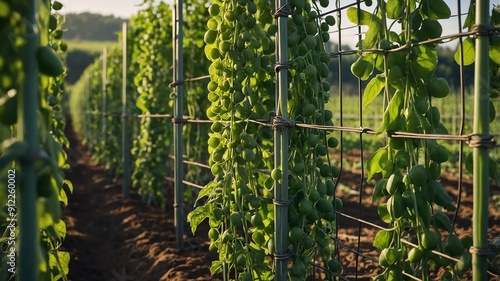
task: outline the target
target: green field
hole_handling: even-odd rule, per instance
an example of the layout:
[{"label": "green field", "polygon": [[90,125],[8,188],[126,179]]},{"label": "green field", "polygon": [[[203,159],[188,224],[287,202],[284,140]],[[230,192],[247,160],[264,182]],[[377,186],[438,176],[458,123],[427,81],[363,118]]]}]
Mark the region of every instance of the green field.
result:
[{"label": "green field", "polygon": [[119,46],[119,43],[115,41],[84,41],[76,40],[74,41],[72,40],[67,42],[69,50],[73,51],[77,50],[82,51],[86,51],[92,53],[101,53],[105,46],[109,49],[117,48],[115,47]]}]

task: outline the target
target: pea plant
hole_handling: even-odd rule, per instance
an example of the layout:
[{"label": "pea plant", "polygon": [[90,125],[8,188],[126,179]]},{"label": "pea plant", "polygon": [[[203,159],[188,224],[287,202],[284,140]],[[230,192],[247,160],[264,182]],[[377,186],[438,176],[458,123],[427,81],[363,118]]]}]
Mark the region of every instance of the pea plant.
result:
[{"label": "pea plant", "polygon": [[[226,279],[251,280],[273,280],[273,271],[266,255],[274,255],[274,206],[270,201],[273,197],[274,181],[280,181],[283,176],[280,168],[273,169],[273,145],[271,128],[252,122],[272,119],[275,103],[274,60],[277,27],[272,20],[270,3],[263,1],[214,1],[208,9],[210,14],[204,39],[206,56],[212,61],[209,71],[211,79],[207,86],[209,91],[208,98],[212,103],[206,113],[214,121],[208,141],[211,169],[215,179],[200,192],[198,199],[207,197],[204,205],[200,206],[187,216],[194,232],[201,221],[208,217],[211,229],[208,234],[212,242],[210,249],[219,252],[219,261],[212,262],[211,273],[223,272]],[[340,272],[341,265],[333,256],[334,247],[331,242],[335,228],[335,215],[332,210],[341,208],[341,201],[334,198],[335,188],[334,180],[339,174],[339,170],[331,166],[328,156],[328,147],[337,147],[338,141],[334,138],[327,138],[325,131],[309,129],[295,129],[290,136],[290,201],[288,226],[290,257],[293,263],[289,274],[292,279],[304,279],[312,269],[315,261],[324,265],[329,275]],[[332,125],[332,112],[323,108],[328,99],[329,83],[324,80],[328,75],[328,64],[330,57],[324,46],[329,39],[328,28],[335,23],[334,17],[327,17],[323,23],[319,16],[319,7],[314,2],[294,1],[288,4],[292,15],[288,22],[288,45],[290,52],[288,73],[290,84],[289,114],[294,121],[319,125]],[[323,8],[328,5],[328,1],[322,1]]]},{"label": "pea plant", "polygon": [[[169,6],[163,2],[155,7],[151,1],[147,7],[139,12],[137,16],[132,19],[132,27],[141,28],[138,39],[137,52],[138,69],[134,81],[138,94],[136,105],[141,114],[166,114],[172,111],[172,106],[169,102],[169,90],[167,81],[171,81],[172,42],[171,32],[164,32],[166,22],[169,27],[171,20],[171,14]],[[135,138],[132,153],[135,160],[134,171],[132,176],[133,186],[138,188],[139,193],[149,204],[153,203],[158,204],[164,198],[163,179],[168,172],[168,157],[172,143],[173,131],[166,118],[156,118],[147,116],[140,119],[139,138]]]},{"label": "pea plant", "polygon": [[[383,221],[389,224],[389,229],[377,232],[373,245],[380,250],[379,263],[385,270],[376,280],[402,280],[403,273],[418,276],[424,280],[430,280],[430,270],[445,269],[444,280],[458,280],[471,266],[471,255],[466,249],[471,246],[470,237],[459,238],[455,233],[447,212],[456,211],[453,201],[440,182],[441,164],[449,160],[449,151],[435,139],[405,138],[390,137],[386,145],[373,153],[367,164],[368,180],[373,179],[376,174],[382,174],[373,191],[373,203],[385,198],[385,203],[379,204],[378,211]],[[388,103],[384,111],[383,122],[377,130],[378,134],[394,131],[423,134],[448,134],[447,129],[442,125],[438,108],[432,104],[434,100],[446,98],[451,90],[446,80],[434,74],[438,61],[436,49],[443,41],[437,40],[443,32],[439,20],[448,18],[452,15],[445,1],[388,0],[378,1],[373,13],[352,7],[346,11],[351,22],[368,27],[365,36],[358,44],[360,56],[351,67],[352,73],[360,79],[367,82],[363,98],[363,107],[369,106],[376,96],[382,94]],[[465,61],[469,62],[471,58],[469,47],[470,40],[466,39],[463,46]],[[401,238],[416,242],[417,248],[401,242]],[[457,258],[460,262],[438,255],[435,251]],[[402,32],[395,32],[397,26]],[[425,44],[418,43],[431,40]]]},{"label": "pea plant", "polygon": [[[36,248],[39,276],[45,280],[67,279],[69,258],[69,253],[59,250],[66,235],[66,225],[61,219],[61,207],[68,204],[67,192],[72,192],[72,184],[64,179],[63,169],[68,168],[65,149],[70,145],[64,134],[65,121],[62,105],[65,71],[63,59],[67,48],[66,42],[62,39],[64,18],[58,11],[64,6],[58,1],[38,1],[37,22],[28,22],[27,17],[29,1],[2,1],[1,5],[0,28],[0,37],[3,43],[0,49],[0,130],[1,151],[0,164],[2,181],[0,185],[1,205],[6,207],[8,198],[7,183],[8,171],[20,172],[19,167],[23,157],[27,157],[27,144],[19,137],[18,130],[23,120],[19,120],[18,96],[22,92],[25,75],[23,66],[25,62],[26,42],[36,36],[36,56],[38,68],[37,85],[38,95],[36,111],[38,122],[40,148],[38,151],[40,159],[36,166],[36,199],[37,205],[32,207],[37,209],[36,227],[39,231]],[[4,249],[17,246],[19,239],[12,241],[9,229],[14,226],[18,233],[17,221],[25,220],[21,214],[16,215],[11,208],[2,208],[0,215],[0,243]],[[19,207],[17,203],[24,194],[19,186],[16,191],[15,210]],[[2,269],[9,260],[7,251],[1,251]],[[0,278],[7,279],[8,271],[3,269]],[[12,276],[19,274],[11,271]],[[23,184],[19,179],[16,184]],[[23,255],[22,259],[30,259]],[[39,28],[33,31],[35,25]],[[17,179],[23,178],[18,175]]]}]

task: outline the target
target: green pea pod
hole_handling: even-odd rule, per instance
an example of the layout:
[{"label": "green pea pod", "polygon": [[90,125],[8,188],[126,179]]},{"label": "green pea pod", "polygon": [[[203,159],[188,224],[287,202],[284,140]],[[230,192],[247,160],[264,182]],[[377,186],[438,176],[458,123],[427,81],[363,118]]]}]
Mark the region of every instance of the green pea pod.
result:
[{"label": "green pea pod", "polygon": [[36,54],[40,73],[44,74],[51,77],[55,77],[59,76],[64,73],[64,68],[63,64],[61,60],[50,46],[45,46],[43,47],[39,47]]},{"label": "green pea pod", "polygon": [[434,189],[436,195],[435,198],[435,203],[440,206],[445,207],[447,203],[448,204],[452,202],[453,200],[450,196],[446,191],[441,183],[437,181],[433,180],[432,180],[427,184],[430,186]]}]

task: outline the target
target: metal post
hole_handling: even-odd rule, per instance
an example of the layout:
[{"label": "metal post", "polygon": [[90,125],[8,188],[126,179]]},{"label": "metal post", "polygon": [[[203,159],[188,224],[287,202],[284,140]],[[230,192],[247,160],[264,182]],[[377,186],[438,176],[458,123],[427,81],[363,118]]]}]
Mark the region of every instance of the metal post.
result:
[{"label": "metal post", "polygon": [[85,135],[84,135],[87,139],[91,139],[92,137],[92,129],[90,120],[93,118],[90,114],[90,113],[92,109],[90,96],[91,98],[91,82],[90,75],[91,74],[87,73],[87,81],[86,83],[87,87],[85,93],[85,98],[84,100],[87,104],[83,107],[86,108],[85,117],[86,118],[85,123]]},{"label": "metal post", "polygon": [[122,64],[122,154],[123,174],[122,191],[123,199],[129,199],[130,175],[130,164],[128,134],[128,129],[127,100],[127,36],[127,23],[123,21],[122,30],[122,50],[123,61]]},{"label": "metal post", "polygon": [[[488,147],[480,146],[473,148],[473,161],[474,165],[473,170],[473,214],[472,218],[473,228],[472,268],[473,272],[472,276],[474,281],[483,281],[488,279],[487,274],[487,263],[488,241],[487,233],[488,229],[489,173],[489,154]],[[489,37],[479,30],[476,39],[476,46],[474,94],[474,115],[473,130],[474,134],[483,135],[489,135],[489,88],[490,84],[489,79]],[[476,0],[476,25],[479,27],[489,25],[489,0]]]},{"label": "metal post", "polygon": [[[174,207],[175,213],[175,222],[177,245],[178,249],[182,250],[184,248],[183,239],[184,225],[183,196],[184,190],[182,181],[183,179],[183,141],[182,132],[183,124],[182,120],[183,116],[183,88],[182,83],[176,83],[175,91],[174,120],[173,118],[174,128],[174,152],[175,162],[174,167],[175,189]],[[173,9],[173,33],[174,43],[173,47],[174,69],[173,82],[182,81],[183,79],[183,32],[182,28],[183,22],[183,7],[182,0],[176,0]]]},{"label": "metal post", "polygon": [[[38,280],[38,264],[37,253],[39,237],[39,233],[37,217],[36,190],[37,186],[36,161],[19,161],[20,165],[19,171],[14,171],[15,177],[20,183],[18,193],[20,199],[19,206],[19,266],[17,270],[17,280],[27,281]],[[37,21],[36,16],[38,9],[38,1],[31,0],[27,6],[26,23],[32,24],[27,26],[26,34],[30,36],[25,36],[26,43],[23,49],[24,54],[23,70],[25,74],[23,88],[19,93],[18,113],[18,137],[28,145],[27,155],[35,155],[39,150],[39,133],[37,113],[38,103],[38,78],[36,56],[36,50],[39,42],[39,38],[36,25]]]},{"label": "metal post", "polygon": [[[275,236],[274,234],[275,244],[275,281],[286,281],[288,272],[287,263],[288,215],[288,206],[285,204],[276,204],[274,214]],[[289,135],[288,127],[283,128],[277,128],[274,133],[275,159],[275,168],[280,168],[282,171],[282,177],[281,181],[275,181],[274,197],[276,202],[288,200],[288,177]],[[289,118],[287,106],[288,94],[288,82],[286,69],[276,72],[277,83],[276,102],[276,115],[281,117],[286,120]],[[278,64],[284,63],[288,60],[287,31],[287,16],[279,16],[277,20],[278,31],[276,39],[277,40],[276,49],[276,60]],[[287,0],[277,0],[275,10],[278,11],[287,6]]]},{"label": "metal post", "polygon": [[104,47],[103,51],[102,62],[102,113],[101,111],[102,124],[101,139],[103,143],[103,147],[105,146],[106,140],[106,121],[107,115],[106,117],[107,106],[106,101],[107,103],[107,95],[106,91],[107,85],[107,47]]}]

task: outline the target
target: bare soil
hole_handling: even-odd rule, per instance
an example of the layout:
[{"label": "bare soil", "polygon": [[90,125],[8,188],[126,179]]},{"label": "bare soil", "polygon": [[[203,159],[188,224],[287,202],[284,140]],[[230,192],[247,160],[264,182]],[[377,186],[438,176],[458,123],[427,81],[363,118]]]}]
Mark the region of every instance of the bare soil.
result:
[{"label": "bare soil", "polygon": [[[209,251],[206,234],[208,229],[206,225],[201,225],[196,235],[192,236],[187,224],[185,227],[187,250],[179,251],[176,244],[174,223],[173,202],[168,202],[166,210],[147,206],[133,190],[129,200],[122,200],[120,180],[114,180],[112,175],[101,166],[94,162],[78,136],[73,130],[69,120],[66,132],[71,144],[69,153],[71,168],[65,176],[74,183],[74,193],[70,196],[64,219],[67,225],[67,236],[64,242],[64,250],[69,251],[71,256],[69,279],[73,281],[88,281],[167,280],[171,281],[198,280],[221,280],[221,276],[211,276],[209,269],[212,261],[217,258],[217,254]],[[356,249],[362,256],[339,247],[339,257],[343,266],[342,275],[350,280],[369,280],[382,270],[372,259],[378,260],[378,254],[372,244],[378,228],[338,215],[338,242],[347,248]],[[340,182],[350,189],[340,189],[337,194],[344,202],[343,213],[385,227],[371,201],[373,187],[363,180],[359,170],[343,170]],[[471,234],[472,200],[472,183],[468,180],[463,180],[461,205],[456,222],[457,234],[461,237]],[[500,211],[491,201],[489,223],[490,227],[489,238],[500,237]],[[441,180],[454,199],[457,199],[457,177],[451,174],[445,174]],[[491,192],[495,194],[500,193],[498,186],[491,186]],[[354,151],[349,157],[360,159]]]}]

